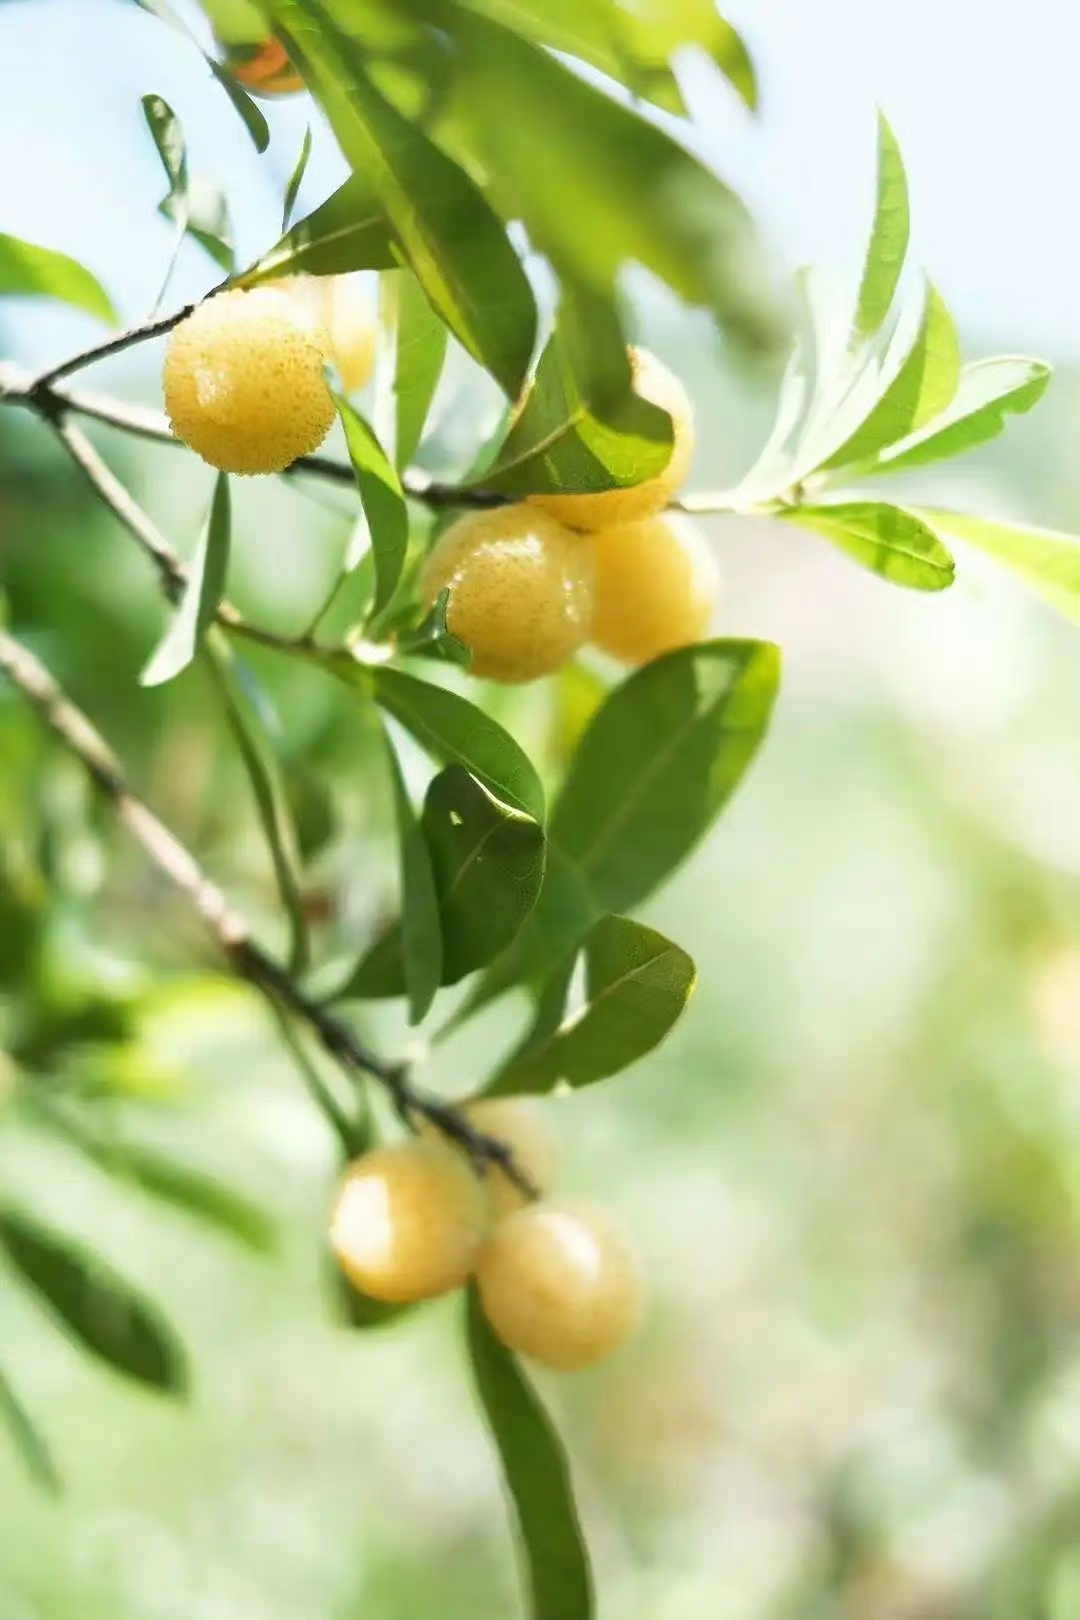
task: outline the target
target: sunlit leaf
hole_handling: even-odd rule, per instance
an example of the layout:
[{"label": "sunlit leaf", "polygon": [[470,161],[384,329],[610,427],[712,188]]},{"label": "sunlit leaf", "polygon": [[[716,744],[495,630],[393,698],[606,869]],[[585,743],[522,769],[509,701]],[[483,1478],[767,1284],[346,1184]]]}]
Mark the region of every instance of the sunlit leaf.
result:
[{"label": "sunlit leaf", "polygon": [[859,291],[853,333],[855,341],[864,341],[875,336],[882,326],[892,305],[906,258],[910,233],[909,197],[905,169],[896,138],[884,114],[878,114],[878,142],[877,197],[873,228]]},{"label": "sunlit leaf", "polygon": [[968,544],[999,562],[1054,609],[1075,623],[1080,623],[1080,537],[1066,533],[936,509],[919,511],[919,515],[939,533]]},{"label": "sunlit leaf", "polygon": [[397,263],[391,233],[384,213],[366,177],[353,175],[310,214],[286,231],[280,241],[239,278],[247,285],[278,277],[302,274],[335,275],[361,270],[391,268]]},{"label": "sunlit leaf", "polygon": [[865,501],[795,507],[780,514],[785,520],[816,531],[867,568],[894,583],[916,589],[934,591],[946,588],[953,583],[955,569],[952,557],[932,528],[911,511],[886,503]]},{"label": "sunlit leaf", "polygon": [[306,172],[312,149],[312,130],[309,124],[306,128],[298,157],[288,180],[283,200],[282,229],[283,235],[288,231],[300,189]]},{"label": "sunlit leaf", "polygon": [[954,457],[995,438],[1004,430],[1007,415],[1027,413],[1039,402],[1049,384],[1052,368],[1043,362],[1025,358],[1002,357],[983,360],[964,367],[957,392],[949,407],[914,433],[882,453],[875,462],[859,471],[892,473]]},{"label": "sunlit leaf", "polygon": [[158,646],[141,675],[141,684],[148,686],[160,685],[172,679],[191,663],[209,626],[213,621],[225,592],[231,537],[231,516],[228,477],[219,472],[215,485],[210,512],[202,533],[181,599]]},{"label": "sunlit leaf", "polygon": [[0,295],[53,298],[68,303],[110,324],[116,324],[117,315],[109,296],[93,274],[67,255],[0,232]]},{"label": "sunlit leaf", "polygon": [[398,474],[367,422],[344,396],[335,394],[335,402],[345,431],[346,441],[369,529],[376,582],[371,614],[376,615],[389,605],[400,580],[408,546],[408,514]]}]

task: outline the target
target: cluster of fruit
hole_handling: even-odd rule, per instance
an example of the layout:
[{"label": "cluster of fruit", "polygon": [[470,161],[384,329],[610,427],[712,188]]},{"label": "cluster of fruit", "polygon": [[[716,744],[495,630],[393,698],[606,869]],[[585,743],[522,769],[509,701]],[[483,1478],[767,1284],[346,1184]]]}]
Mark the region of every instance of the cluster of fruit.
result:
[{"label": "cluster of fruit", "polygon": [[[625,663],[637,665],[702,637],[707,629],[717,589],[717,564],[694,524],[663,512],[684,481],[694,451],[692,404],[677,379],[647,351],[631,352],[635,392],[670,415],[675,433],[671,458],[659,475],[629,488],[583,494],[549,494],[462,516],[441,535],[423,567],[420,591],[429,607],[448,590],[447,628],[471,651],[471,672],[506,682],[523,683],[560,669],[589,641]],[[209,463],[229,473],[278,472],[322,444],[335,415],[323,368],[330,358],[350,393],[370,377],[375,352],[371,323],[350,278],[296,278],[276,286],[224,292],[204,302],[171,334],[164,369],[165,401],[175,433]]]},{"label": "cluster of fruit", "polygon": [[476,1102],[464,1110],[473,1127],[508,1147],[516,1167],[542,1195],[530,1200],[502,1169],[490,1164],[481,1176],[465,1152],[428,1127],[417,1137],[370,1150],[348,1167],[338,1192],[330,1225],[330,1245],[348,1280],[361,1293],[383,1302],[406,1303],[447,1294],[473,1277],[489,1324],[506,1346],[548,1367],[568,1371],[592,1365],[618,1347],[632,1333],[641,1313],[642,1286],[635,1254],[611,1216],[590,1204],[547,1198],[555,1163],[555,1148],[542,1105],[534,1099],[508,1098]]}]

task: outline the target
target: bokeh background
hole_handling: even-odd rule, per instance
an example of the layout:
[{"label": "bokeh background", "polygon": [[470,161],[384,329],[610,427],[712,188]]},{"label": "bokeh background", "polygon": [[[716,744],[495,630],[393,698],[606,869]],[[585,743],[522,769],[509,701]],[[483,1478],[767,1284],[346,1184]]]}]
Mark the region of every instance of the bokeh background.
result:
[{"label": "bokeh background", "polygon": [[[599,1570],[604,1620],[1075,1620],[1080,1603],[1080,636],[976,558],[962,555],[955,589],[927,599],[866,576],[809,535],[726,519],[710,529],[726,577],[718,630],[777,639],[785,651],[783,696],[769,743],[715,834],[647,914],[698,958],[700,992],[669,1044],[627,1076],[553,1106],[568,1185],[618,1206],[647,1256],[654,1303],[641,1341],[594,1374],[540,1383],[568,1439]],[[0,1187],[96,1245],[166,1306],[191,1346],[198,1378],[186,1408],[134,1392],[59,1340],[22,1293],[0,1278],[0,1351],[53,1441],[68,1487],[58,1505],[38,1496],[0,1448],[0,1620],[507,1620],[518,1603],[496,1471],[467,1386],[455,1300],[367,1336],[337,1322],[320,1246],[333,1146],[252,998],[217,979],[195,928],[97,815],[78,775],[0,693],[0,1044],[25,1012],[14,987],[30,935],[40,967],[41,1063],[112,1094],[142,1134],[228,1177],[272,1211],[279,1248],[262,1261],[107,1178],[6,1107],[0,1114]],[[958,318],[970,356],[1027,348],[1061,363],[1048,402],[998,444],[935,477],[935,499],[1079,530],[1077,221],[1061,190],[1078,132],[1073,76],[1080,21],[1056,0],[1012,8],[966,0],[779,0],[753,8],[733,4],[764,81],[759,122],[699,63],[685,68],[705,150],[752,201],[783,265],[856,266],[871,206],[874,101],[890,114],[909,162],[916,260],[930,269]],[[257,160],[193,50],[121,0],[1,0],[0,228],[74,253],[97,271],[132,320],[152,302],[172,243],[155,210],[163,186],[137,100],[156,90],[183,118],[194,161],[227,185],[243,259],[271,239],[308,109],[276,106],[269,158]],[[246,787],[201,674],[149,693],[135,681],[164,616],[149,572],[32,422],[0,419],[0,572],[15,623],[123,750],[143,790],[272,935],[270,884]],[[259,658],[304,821],[312,906],[335,904],[334,940],[359,939],[392,902],[386,809],[366,718],[345,692]],[[232,594],[253,617],[299,629],[318,604],[349,536],[340,498],[269,482],[239,488]],[[735,365],[703,323],[642,288],[640,334],[688,379],[701,419],[700,486],[735,480],[765,429],[776,376]],[[94,436],[183,551],[191,547],[210,488],[206,468],[101,431]],[[29,365],[56,359],[95,334],[71,313],[11,303],[0,312],[2,352]],[[466,1091],[517,1027],[515,1006],[498,1008],[431,1055],[433,1078]],[[430,466],[460,467],[489,404],[457,366],[440,394]],[[501,701],[505,718],[558,769],[574,707],[562,690]],[[93,379],[133,398],[155,399],[155,354],[140,350]],[[302,200],[316,203],[340,173],[330,142],[319,139]],[[187,249],[173,291],[203,292],[214,268]],[[389,1049],[409,1039],[392,1013],[367,1020]],[[41,872],[60,899],[28,924]]]}]

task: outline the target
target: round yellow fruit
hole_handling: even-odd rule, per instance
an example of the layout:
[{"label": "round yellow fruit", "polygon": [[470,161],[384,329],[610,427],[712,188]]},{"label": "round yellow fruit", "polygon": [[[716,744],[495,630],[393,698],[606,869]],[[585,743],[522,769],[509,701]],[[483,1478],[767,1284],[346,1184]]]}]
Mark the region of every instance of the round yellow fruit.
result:
[{"label": "round yellow fruit", "polygon": [[621,1230],[606,1212],[582,1203],[545,1201],[528,1204],[499,1223],[481,1253],[475,1275],[484,1311],[496,1335],[510,1348],[548,1367],[569,1371],[592,1365],[611,1353],[631,1335],[640,1320],[644,1290],[636,1255]]},{"label": "round yellow fruit", "polygon": [[559,669],[571,659],[587,638],[594,612],[594,565],[590,547],[551,517],[527,505],[517,504],[463,516],[442,535],[425,563],[421,577],[421,593],[429,608],[443,591],[449,588],[448,629],[471,651],[471,673],[511,683],[524,683]]},{"label": "round yellow fruit", "polygon": [[488,1205],[481,1182],[466,1159],[439,1141],[415,1139],[370,1150],[348,1168],[338,1192],[330,1223],[330,1245],[342,1269],[355,1288],[376,1300],[399,1303],[434,1297],[460,1286],[470,1273],[488,1224]]},{"label": "round yellow fruit", "polygon": [[301,301],[318,319],[326,334],[328,352],[340,375],[345,391],[351,394],[364,387],[373,375],[376,358],[376,324],[363,273],[318,277],[305,275],[283,280],[278,285]]},{"label": "round yellow fruit", "polygon": [[639,520],[661,511],[684,484],[693,459],[695,439],[692,403],[681,382],[661,361],[644,349],[630,349],[634,392],[669,413],[674,429],[672,452],[667,465],[650,480],[625,488],[589,494],[535,495],[528,499],[572,529],[594,531]]},{"label": "round yellow fruit", "polygon": [[163,375],[165,403],[175,434],[212,465],[228,473],[250,474],[280,471],[321,444],[334,420],[335,408],[323,373],[327,342],[319,322],[297,299],[269,286],[248,290],[232,289],[209,298],[173,330],[168,342]]},{"label": "round yellow fruit", "polygon": [[[537,1099],[528,1097],[506,1097],[480,1101],[467,1105],[464,1111],[470,1123],[482,1132],[501,1141],[510,1148],[515,1164],[541,1193],[549,1190],[554,1176],[556,1157],[555,1141],[544,1107]],[[492,1219],[499,1219],[529,1202],[521,1189],[497,1166],[491,1164],[484,1175],[483,1183]]]},{"label": "round yellow fruit", "polygon": [[719,583],[719,569],[701,529],[686,518],[655,517],[608,529],[587,538],[596,563],[596,605],[590,640],[626,664],[643,664],[668,651],[701,640],[709,627]]}]

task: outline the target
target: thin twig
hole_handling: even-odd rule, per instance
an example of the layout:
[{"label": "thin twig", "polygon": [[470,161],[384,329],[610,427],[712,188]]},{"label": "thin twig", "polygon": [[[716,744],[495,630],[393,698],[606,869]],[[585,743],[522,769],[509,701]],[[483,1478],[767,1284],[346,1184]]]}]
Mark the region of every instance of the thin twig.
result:
[{"label": "thin twig", "polygon": [[255,941],[246,922],[186,848],[129,785],[122,766],[86,715],[72,702],[37,658],[7,633],[0,631],[0,668],[27,699],[61,743],[78,758],[126,830],[199,915],[231,970],[309,1028],[329,1055],[347,1072],[370,1076],[383,1085],[402,1119],[411,1125],[424,1118],[469,1153],[478,1166],[496,1165],[528,1196],[537,1196],[537,1189],[517,1165],[507,1144],[474,1128],[462,1111],[412,1084],[406,1065],[388,1062],[367,1047],[343,1021],[309,996],[282,965]]},{"label": "thin twig", "polygon": [[[31,393],[41,395],[51,392],[59,380],[89,366],[151,339],[168,333],[190,315],[202,300],[188,303],[164,316],[154,315],[112,338],[84,349],[57,365],[39,374],[31,383]],[[221,288],[214,288],[206,297],[211,297]]]}]

